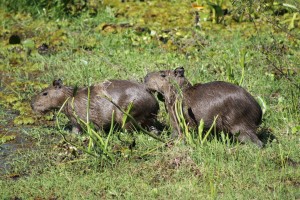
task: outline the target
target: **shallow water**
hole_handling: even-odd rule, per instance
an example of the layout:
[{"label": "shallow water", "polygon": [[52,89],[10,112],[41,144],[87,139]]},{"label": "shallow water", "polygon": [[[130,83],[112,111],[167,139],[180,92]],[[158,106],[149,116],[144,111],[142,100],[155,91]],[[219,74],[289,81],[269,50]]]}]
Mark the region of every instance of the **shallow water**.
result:
[{"label": "shallow water", "polygon": [[12,121],[15,116],[17,116],[13,111],[9,110],[5,110],[0,105],[0,109],[2,109],[2,113],[4,113],[1,118],[0,125],[0,139],[3,135],[4,137],[11,136],[13,137],[9,140],[3,142],[5,143],[1,144],[0,142],[0,174],[6,174],[11,168],[10,162],[21,152],[28,149],[28,148],[32,148],[34,145],[33,141],[29,139],[30,137],[24,133],[23,129],[25,130],[29,128],[23,127],[16,127],[14,126]]}]

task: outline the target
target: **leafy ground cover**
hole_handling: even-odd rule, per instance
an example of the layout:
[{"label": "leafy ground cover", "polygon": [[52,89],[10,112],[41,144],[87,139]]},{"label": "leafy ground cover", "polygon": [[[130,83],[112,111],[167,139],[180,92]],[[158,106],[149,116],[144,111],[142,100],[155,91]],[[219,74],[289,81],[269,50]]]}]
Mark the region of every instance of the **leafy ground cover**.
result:
[{"label": "leafy ground cover", "polygon": [[[1,73],[0,94],[0,196],[4,199],[125,199],[197,199],[300,199],[300,159],[299,153],[300,141],[300,93],[299,89],[300,77],[300,55],[299,3],[293,1],[264,3],[248,1],[232,4],[228,1],[195,1],[156,1],[134,2],[109,1],[72,4],[52,4],[41,1],[42,7],[30,4],[11,7],[10,1],[4,1],[0,10],[1,23],[0,32],[0,69]],[[142,81],[147,72],[162,69],[172,69],[179,66],[185,66],[186,75],[192,83],[222,80],[239,84],[248,90],[260,103],[265,111],[259,135],[267,145],[261,150],[251,144],[242,145],[230,142],[226,137],[213,137],[203,145],[191,146],[179,140],[172,148],[138,131],[132,135],[121,132],[114,133],[110,141],[109,150],[114,156],[114,162],[89,156],[63,140],[60,133],[65,134],[68,140],[85,145],[88,137],[69,134],[66,118],[60,117],[58,123],[66,129],[59,130],[53,112],[43,117],[31,112],[30,103],[32,96],[50,84],[55,78],[62,78],[65,84],[82,86],[114,78]],[[167,115],[162,104],[159,120],[168,123]],[[162,136],[168,138],[166,129]],[[136,144],[132,147],[134,139]]]}]

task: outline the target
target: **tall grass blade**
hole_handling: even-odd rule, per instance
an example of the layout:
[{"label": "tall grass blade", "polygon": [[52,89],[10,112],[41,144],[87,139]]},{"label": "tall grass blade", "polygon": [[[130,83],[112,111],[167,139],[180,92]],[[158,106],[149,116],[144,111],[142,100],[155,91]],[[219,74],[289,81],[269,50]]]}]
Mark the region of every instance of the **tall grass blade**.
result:
[{"label": "tall grass blade", "polygon": [[206,133],[204,137],[201,142],[202,145],[206,142],[208,137],[211,133],[211,132],[214,128],[214,132],[216,132],[216,121],[218,117],[217,115],[215,118],[214,116],[214,120],[213,123],[209,129]]},{"label": "tall grass blade", "polygon": [[128,118],[128,114],[129,114],[133,106],[133,102],[130,102],[128,106],[126,111],[124,112],[127,113],[123,115],[122,122],[122,127],[121,127],[123,130]]},{"label": "tall grass blade", "polygon": [[109,133],[107,137],[104,145],[104,149],[107,149],[108,147],[108,145],[109,141],[114,129],[114,113],[115,113],[113,109],[112,116],[111,124],[110,128]]},{"label": "tall grass blade", "polygon": [[267,106],[265,101],[264,101],[262,97],[259,96],[257,97],[259,101],[262,108],[262,110],[263,116],[265,114],[267,110]]},{"label": "tall grass blade", "polygon": [[244,80],[245,74],[245,62],[247,51],[245,49],[241,49],[243,50],[240,50],[240,67],[242,68],[242,72],[241,77],[239,83],[240,87],[241,86]]},{"label": "tall grass blade", "polygon": [[203,136],[204,126],[204,121],[205,120],[201,119],[198,127],[198,137],[197,144],[201,144],[203,140]]}]

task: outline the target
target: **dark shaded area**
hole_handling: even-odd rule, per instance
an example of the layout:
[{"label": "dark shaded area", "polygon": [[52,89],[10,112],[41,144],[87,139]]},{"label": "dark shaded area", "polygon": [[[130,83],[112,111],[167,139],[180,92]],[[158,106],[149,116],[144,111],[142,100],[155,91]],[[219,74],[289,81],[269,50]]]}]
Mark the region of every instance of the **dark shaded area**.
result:
[{"label": "dark shaded area", "polygon": [[46,44],[44,43],[37,48],[38,49],[38,53],[42,55],[44,55],[48,53],[49,51],[49,46]]},{"label": "dark shaded area", "polygon": [[188,108],[188,113],[189,117],[193,120],[194,124],[197,124],[197,121],[193,112],[191,108]]},{"label": "dark shaded area", "polygon": [[160,93],[157,93],[157,96],[158,100],[164,102],[165,100],[164,96]]},{"label": "dark shaded area", "polygon": [[276,140],[278,141],[278,140],[272,132],[271,129],[267,128],[261,128],[261,129],[258,133],[258,138],[262,141],[264,145],[268,143],[270,143]]},{"label": "dark shaded area", "polygon": [[21,43],[21,39],[18,35],[14,34],[10,36],[9,40],[9,44],[20,44]]}]

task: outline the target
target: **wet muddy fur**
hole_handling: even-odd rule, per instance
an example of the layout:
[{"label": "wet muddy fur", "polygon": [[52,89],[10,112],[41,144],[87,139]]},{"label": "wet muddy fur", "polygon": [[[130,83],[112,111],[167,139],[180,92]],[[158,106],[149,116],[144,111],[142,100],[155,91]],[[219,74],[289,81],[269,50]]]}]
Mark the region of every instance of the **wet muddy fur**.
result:
[{"label": "wet muddy fur", "polygon": [[[192,86],[190,82],[184,77],[184,68],[178,68],[174,70],[164,70],[147,74],[145,78],[145,83],[149,90],[160,93],[164,98],[166,108],[170,116],[170,121],[176,134],[181,133],[175,114],[175,100],[178,98],[182,98],[184,116],[189,126],[196,128],[199,124],[200,120],[203,119],[206,130],[213,124],[214,117],[218,116],[216,122],[216,127],[218,132],[222,131],[230,133],[238,138],[238,140],[243,143],[251,141],[262,148],[263,144],[256,135],[256,131],[262,119],[262,111],[260,106],[256,101],[246,90],[239,86],[229,83],[220,81],[216,81],[203,84],[199,83]],[[182,93],[182,97],[179,93],[178,86]]]},{"label": "wet muddy fur", "polygon": [[[126,110],[132,101],[133,106],[130,113],[141,126],[149,129],[156,125],[156,118],[159,108],[158,103],[154,96],[147,91],[144,85],[136,82],[124,80],[110,80],[102,83],[93,85],[89,89],[90,90],[89,121],[93,124],[96,129],[102,129],[106,130],[110,128],[113,110],[115,114],[114,119],[114,123],[118,125],[122,125],[123,113],[112,104],[110,100],[114,102],[124,110]],[[47,111],[61,108],[65,101],[68,100],[62,111],[70,120],[75,132],[80,130],[80,124],[78,123],[78,119],[86,121],[87,113],[88,95],[88,87],[76,88],[63,85],[62,80],[54,80],[52,85],[44,90],[33,98],[31,104],[34,111],[41,112],[47,112]],[[125,125],[125,129],[129,130],[136,129],[129,120]]]}]

